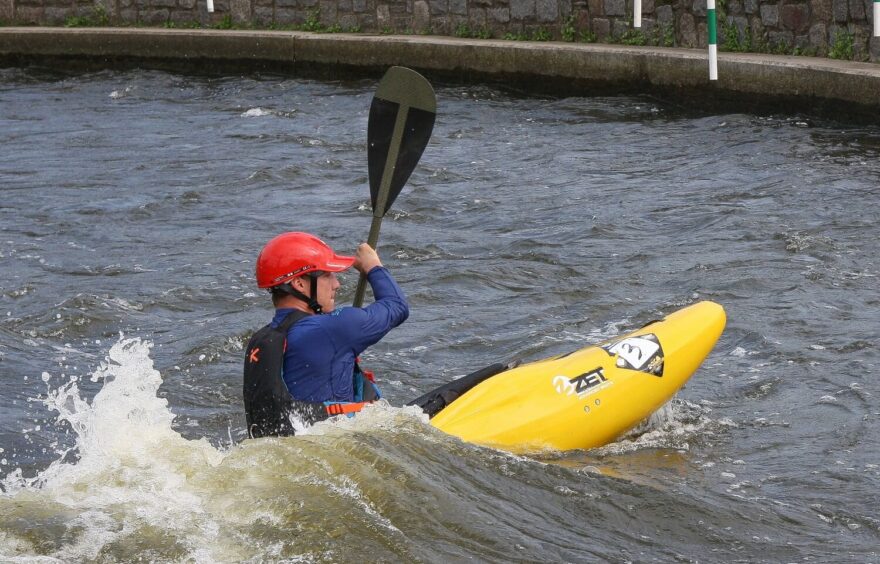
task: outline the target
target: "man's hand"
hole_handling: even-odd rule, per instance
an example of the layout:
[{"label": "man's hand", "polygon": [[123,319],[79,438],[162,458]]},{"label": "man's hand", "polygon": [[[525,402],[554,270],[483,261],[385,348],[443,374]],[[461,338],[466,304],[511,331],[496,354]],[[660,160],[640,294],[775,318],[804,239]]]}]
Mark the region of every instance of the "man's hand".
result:
[{"label": "man's hand", "polygon": [[375,250],[366,243],[361,243],[358,247],[356,252],[355,261],[353,265],[357,270],[366,275],[374,268],[378,266],[383,266]]}]

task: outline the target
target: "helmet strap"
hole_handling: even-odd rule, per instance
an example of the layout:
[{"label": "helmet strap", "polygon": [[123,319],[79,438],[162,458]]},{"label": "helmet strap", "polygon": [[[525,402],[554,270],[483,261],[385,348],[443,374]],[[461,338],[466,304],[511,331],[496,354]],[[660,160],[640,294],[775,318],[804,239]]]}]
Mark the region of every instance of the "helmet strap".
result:
[{"label": "helmet strap", "polygon": [[318,287],[318,282],[316,277],[309,276],[310,280],[311,297],[308,296],[296,289],[289,283],[279,285],[275,287],[288,294],[303,301],[313,310],[315,314],[322,314],[322,307],[317,300]]},{"label": "helmet strap", "polygon": [[318,278],[314,276],[309,276],[311,282],[311,286],[310,290],[311,298],[308,302],[309,307],[317,314],[322,314],[322,307],[317,300],[318,294]]}]

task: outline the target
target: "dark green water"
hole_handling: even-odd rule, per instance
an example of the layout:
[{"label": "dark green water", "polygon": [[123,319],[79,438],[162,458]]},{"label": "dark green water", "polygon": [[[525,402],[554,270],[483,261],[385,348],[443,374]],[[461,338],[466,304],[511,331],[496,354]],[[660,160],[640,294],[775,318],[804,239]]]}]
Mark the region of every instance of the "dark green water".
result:
[{"label": "dark green water", "polygon": [[[676,399],[633,434],[601,450],[525,458],[464,444],[433,429],[416,412],[386,406],[297,438],[243,443],[240,363],[243,341],[271,316],[269,301],[252,283],[253,260],[265,241],[285,229],[317,232],[341,251],[351,251],[367,234],[370,218],[366,165],[366,121],[375,81],[324,82],[274,77],[198,78],[142,71],[70,75],[0,69],[0,465],[0,555],[3,559],[77,561],[560,561],[869,562],[878,560],[880,481],[877,291],[880,188],[880,127],[859,128],[804,116],[708,115],[641,97],[543,99],[516,97],[487,87],[438,86],[438,122],[422,162],[386,219],[379,251],[411,299],[411,318],[365,356],[393,406],[483,364],[514,358],[536,359],[582,347],[702,299],[716,300],[728,310],[728,327],[712,355]],[[356,280],[347,278],[341,302],[351,300]]]}]

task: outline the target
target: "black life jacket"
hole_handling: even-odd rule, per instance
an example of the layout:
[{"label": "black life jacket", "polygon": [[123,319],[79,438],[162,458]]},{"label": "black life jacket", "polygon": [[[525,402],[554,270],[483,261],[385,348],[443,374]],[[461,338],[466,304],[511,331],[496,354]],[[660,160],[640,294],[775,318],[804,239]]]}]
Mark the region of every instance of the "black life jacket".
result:
[{"label": "black life jacket", "polygon": [[243,393],[248,436],[254,438],[269,436],[292,436],[295,430],[291,422],[291,415],[308,425],[326,419],[331,415],[325,405],[321,403],[299,401],[292,398],[283,380],[283,364],[287,333],[294,324],[310,314],[296,310],[286,316],[277,327],[267,325],[255,333],[250,340],[245,351]]}]

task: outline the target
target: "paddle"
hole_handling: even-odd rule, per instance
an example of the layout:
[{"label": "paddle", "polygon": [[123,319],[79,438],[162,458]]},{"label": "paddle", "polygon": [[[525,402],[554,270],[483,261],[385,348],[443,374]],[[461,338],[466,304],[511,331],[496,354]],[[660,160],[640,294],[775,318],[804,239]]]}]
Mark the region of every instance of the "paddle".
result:
[{"label": "paddle", "polygon": [[[368,166],[373,218],[367,242],[371,247],[376,248],[382,220],[413,171],[430,139],[436,115],[436,98],[430,83],[418,73],[405,67],[391,67],[380,82],[371,105],[368,124]],[[366,277],[361,275],[357,287],[353,305],[358,308],[362,305],[366,287]]]}]

